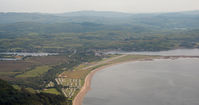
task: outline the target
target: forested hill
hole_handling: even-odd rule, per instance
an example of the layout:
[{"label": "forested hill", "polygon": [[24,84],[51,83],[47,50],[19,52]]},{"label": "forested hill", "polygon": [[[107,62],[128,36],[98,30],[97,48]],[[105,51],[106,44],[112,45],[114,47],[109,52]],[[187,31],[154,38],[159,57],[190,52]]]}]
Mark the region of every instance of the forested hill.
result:
[{"label": "forested hill", "polygon": [[10,85],[6,82],[0,79],[0,104],[3,105],[68,105],[66,98],[63,96],[56,95],[52,94],[42,93],[36,93],[36,94],[28,92],[28,91],[24,89],[18,90],[15,89]]},{"label": "forested hill", "polygon": [[27,22],[46,23],[74,23],[81,23],[88,22],[102,24],[124,24],[133,25],[138,24],[155,26],[169,28],[167,27],[174,28],[192,28],[197,26],[198,28],[199,24],[198,20],[199,18],[199,11],[180,12],[170,13],[158,13],[138,14],[132,14],[116,12],[106,12],[86,11],[81,11],[79,12],[75,12],[59,14],[51,14],[31,13],[0,13],[0,24],[6,24],[20,22]]},{"label": "forested hill", "polygon": [[86,11],[77,12],[58,14],[52,14],[30,13],[0,13],[0,51],[27,51],[31,52],[38,51],[62,52],[68,49],[88,48],[91,49],[113,49],[140,51],[152,51],[165,50],[179,48],[199,48],[199,11],[178,12],[172,13],[161,13],[139,14],[134,14],[115,12],[108,12]]}]

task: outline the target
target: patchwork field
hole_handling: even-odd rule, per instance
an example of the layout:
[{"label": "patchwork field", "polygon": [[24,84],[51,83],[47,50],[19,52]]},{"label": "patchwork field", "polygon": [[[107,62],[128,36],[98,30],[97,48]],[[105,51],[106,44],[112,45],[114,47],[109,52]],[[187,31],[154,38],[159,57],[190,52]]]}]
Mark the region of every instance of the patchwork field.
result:
[{"label": "patchwork field", "polygon": [[33,63],[26,61],[0,61],[0,72],[21,72],[25,71],[25,70],[30,68],[30,67],[34,65]]},{"label": "patchwork field", "polygon": [[0,61],[0,78],[6,80],[13,80],[18,78],[19,77],[27,78],[30,77],[36,77],[43,74],[44,73],[48,71],[51,67],[52,66],[66,62],[67,60],[65,56],[38,56],[36,57],[28,57],[23,60],[13,61]]},{"label": "patchwork field", "polygon": [[31,57],[26,59],[26,61],[30,62],[34,64],[41,65],[54,65],[68,61],[66,60],[68,59],[64,56],[39,56],[41,57],[38,56],[36,57]]}]

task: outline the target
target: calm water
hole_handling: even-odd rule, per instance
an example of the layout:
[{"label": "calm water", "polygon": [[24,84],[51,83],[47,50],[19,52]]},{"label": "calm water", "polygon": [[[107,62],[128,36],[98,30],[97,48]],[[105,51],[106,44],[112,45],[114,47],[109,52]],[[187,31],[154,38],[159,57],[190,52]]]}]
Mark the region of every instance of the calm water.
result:
[{"label": "calm water", "polygon": [[20,58],[0,58],[0,62],[1,60],[6,61],[10,61],[21,60]]},{"label": "calm water", "polygon": [[195,58],[180,58],[174,60],[166,59],[162,59],[151,61],[140,61],[121,64],[113,66],[97,72],[93,78],[92,81],[91,89],[86,95],[83,102],[83,105],[199,105],[199,59]]},{"label": "calm water", "polygon": [[15,55],[24,56],[43,56],[54,55],[58,55],[58,53],[32,53],[18,52],[4,52],[0,53],[1,54]]}]

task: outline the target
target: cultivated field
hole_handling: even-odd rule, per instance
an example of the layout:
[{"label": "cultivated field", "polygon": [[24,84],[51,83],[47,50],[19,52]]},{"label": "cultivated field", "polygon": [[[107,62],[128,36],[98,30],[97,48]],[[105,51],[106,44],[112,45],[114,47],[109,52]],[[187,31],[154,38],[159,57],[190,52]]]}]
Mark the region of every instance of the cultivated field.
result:
[{"label": "cultivated field", "polygon": [[51,66],[52,66],[66,62],[67,60],[65,56],[43,56],[39,57],[28,57],[23,60],[15,61],[0,61],[0,78],[6,80],[13,80],[18,79],[14,77],[35,77],[41,75],[49,70]]},{"label": "cultivated field", "polygon": [[25,70],[30,68],[30,67],[34,65],[35,64],[30,63],[32,62],[22,61],[0,61],[0,72],[21,72],[25,71]]},{"label": "cultivated field", "polygon": [[62,63],[67,61],[67,58],[64,56],[43,56],[39,57],[31,57],[26,59],[26,61],[30,62],[34,64],[41,65],[54,65]]}]

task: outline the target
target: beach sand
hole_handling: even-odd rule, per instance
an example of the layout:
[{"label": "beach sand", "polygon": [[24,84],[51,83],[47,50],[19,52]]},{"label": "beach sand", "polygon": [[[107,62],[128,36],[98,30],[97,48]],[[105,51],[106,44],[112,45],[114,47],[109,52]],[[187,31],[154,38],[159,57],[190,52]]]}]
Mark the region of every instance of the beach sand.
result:
[{"label": "beach sand", "polygon": [[91,81],[93,76],[96,72],[112,65],[108,65],[106,66],[100,67],[92,71],[86,76],[84,84],[80,91],[76,96],[73,101],[73,105],[82,105],[83,99],[86,94],[91,88],[90,89],[91,83]]}]

